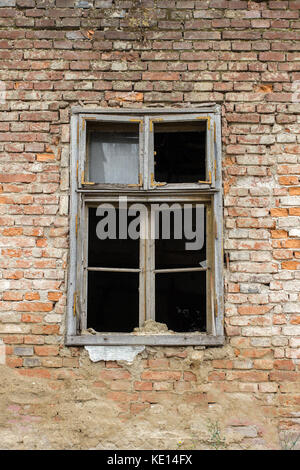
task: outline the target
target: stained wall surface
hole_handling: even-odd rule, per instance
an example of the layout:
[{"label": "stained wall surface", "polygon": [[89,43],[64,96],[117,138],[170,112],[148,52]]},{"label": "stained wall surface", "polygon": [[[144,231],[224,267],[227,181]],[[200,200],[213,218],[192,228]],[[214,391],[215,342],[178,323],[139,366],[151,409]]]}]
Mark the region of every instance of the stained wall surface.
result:
[{"label": "stained wall surface", "polygon": [[[212,448],[226,443],[227,448],[274,449],[297,447],[296,440],[300,432],[299,386],[300,304],[300,36],[299,1],[177,0],[124,1],[120,0],[0,0],[0,235],[0,335],[2,340],[0,374],[0,447],[11,449],[90,449],[145,449]],[[224,197],[224,249],[227,261],[224,270],[226,344],[222,347],[147,347],[130,363],[122,361],[91,361],[85,348],[65,347],[66,302],[69,253],[69,198],[70,116],[72,106],[127,108],[162,107],[194,107],[204,103],[218,103],[222,109],[222,154]],[[216,443],[213,435],[219,429],[224,441]]]}]

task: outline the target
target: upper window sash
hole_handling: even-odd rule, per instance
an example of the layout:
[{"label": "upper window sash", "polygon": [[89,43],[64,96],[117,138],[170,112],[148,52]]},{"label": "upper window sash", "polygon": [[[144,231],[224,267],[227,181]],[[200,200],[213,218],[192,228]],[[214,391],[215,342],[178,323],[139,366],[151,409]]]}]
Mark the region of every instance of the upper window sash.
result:
[{"label": "upper window sash", "polygon": [[78,188],[86,190],[109,189],[125,189],[138,190],[143,187],[143,151],[144,133],[143,118],[139,116],[92,115],[88,114],[79,116],[77,134],[79,142],[79,156],[77,164],[77,180]]},{"label": "upper window sash", "polygon": [[[77,166],[77,176],[78,188],[85,190],[117,189],[134,190],[211,189],[215,188],[216,172],[216,157],[215,153],[216,127],[214,114],[191,114],[162,115],[148,116],[120,115],[96,115],[88,114],[79,116],[77,134],[79,141],[79,156]],[[164,175],[164,168],[175,175],[168,181],[159,181],[159,174]],[[190,173],[185,181],[185,164],[189,159]],[[172,160],[172,145],[174,149],[174,160]],[[199,127],[199,135],[195,132]],[[159,170],[155,171],[156,164]]]}]

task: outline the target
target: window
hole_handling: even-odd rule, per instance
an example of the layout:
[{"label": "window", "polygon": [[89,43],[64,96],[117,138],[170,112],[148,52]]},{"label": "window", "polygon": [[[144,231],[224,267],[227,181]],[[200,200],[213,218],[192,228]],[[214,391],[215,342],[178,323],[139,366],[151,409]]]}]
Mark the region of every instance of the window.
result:
[{"label": "window", "polygon": [[67,345],[126,345],[215,345],[223,343],[222,220],[220,117],[218,106],[190,110],[176,109],[114,110],[110,109],[94,110],[75,109],[72,120],[71,184],[70,211],[71,226],[68,306]]}]

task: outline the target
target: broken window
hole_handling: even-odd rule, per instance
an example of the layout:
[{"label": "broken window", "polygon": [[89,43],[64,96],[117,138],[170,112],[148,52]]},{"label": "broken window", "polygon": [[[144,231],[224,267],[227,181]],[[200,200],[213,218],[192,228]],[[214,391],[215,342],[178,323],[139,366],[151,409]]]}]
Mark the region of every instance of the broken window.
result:
[{"label": "broken window", "polygon": [[[71,235],[71,261],[69,291],[69,313],[68,344],[220,344],[223,338],[222,315],[222,265],[221,261],[222,233],[220,142],[220,126],[219,113],[215,108],[206,113],[185,111],[160,113],[156,111],[121,114],[107,110],[103,113],[79,113],[74,116],[73,136],[79,145],[73,145],[73,163],[72,180],[71,215],[74,230]],[[164,333],[149,333],[146,327],[149,321],[163,326]]]},{"label": "broken window", "polygon": [[206,180],[206,123],[202,121],[190,122],[154,123],[154,170],[155,180],[168,183],[195,183]]}]

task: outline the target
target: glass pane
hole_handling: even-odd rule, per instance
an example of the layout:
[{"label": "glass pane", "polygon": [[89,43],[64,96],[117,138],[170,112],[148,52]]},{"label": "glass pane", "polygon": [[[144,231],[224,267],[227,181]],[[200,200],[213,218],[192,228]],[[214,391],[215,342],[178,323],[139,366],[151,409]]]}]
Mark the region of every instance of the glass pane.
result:
[{"label": "glass pane", "polygon": [[156,310],[155,317],[156,321],[167,324],[169,329],[176,332],[181,332],[206,331],[206,272],[200,271],[195,272],[168,273],[160,274],[156,274],[155,278]]},{"label": "glass pane", "polygon": [[206,121],[197,121],[199,122],[163,123],[154,124],[154,167],[155,181],[159,182],[176,183],[189,183],[206,180]]},{"label": "glass pane", "polygon": [[99,332],[132,332],[134,328],[139,327],[139,273],[99,272],[88,272],[88,312],[87,327],[90,327]]},{"label": "glass pane", "polygon": [[155,269],[165,269],[195,267],[206,267],[206,207],[201,203],[197,207],[189,208],[183,206],[173,210],[167,209],[160,211],[156,211],[156,221],[157,233],[155,243]]},{"label": "glass pane", "polygon": [[88,168],[89,181],[97,183],[134,184],[138,184],[139,164],[139,127],[137,124],[117,123],[89,123],[87,131],[88,141],[88,158],[89,170]]},{"label": "glass pane", "polygon": [[[97,207],[89,207],[89,221],[88,225],[89,229],[88,242],[88,267],[132,268],[139,268],[139,239],[135,240],[127,237],[128,224],[137,217],[133,216],[128,216],[128,210],[116,208],[112,209],[100,216],[96,215]],[[111,238],[101,239],[97,236],[104,232]],[[122,228],[121,236],[124,238],[120,238],[120,229]]]}]

